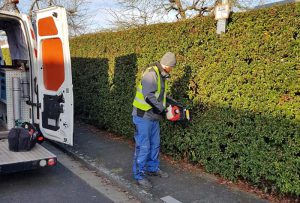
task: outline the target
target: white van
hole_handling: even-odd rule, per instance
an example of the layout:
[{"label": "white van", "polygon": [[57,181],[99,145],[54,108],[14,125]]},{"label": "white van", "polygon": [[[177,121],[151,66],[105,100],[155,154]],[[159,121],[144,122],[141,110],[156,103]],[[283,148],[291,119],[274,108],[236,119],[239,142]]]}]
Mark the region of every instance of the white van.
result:
[{"label": "white van", "polygon": [[0,141],[0,173],[8,173],[40,167],[51,166],[55,165],[57,161],[56,156],[42,146],[38,144],[29,152],[12,152],[8,150],[8,143],[6,138],[10,129],[15,127],[25,122],[31,123],[38,128],[45,138],[73,146],[73,91],[70,54],[69,47],[67,18],[65,9],[61,7],[51,7],[36,12],[35,32],[31,23],[31,19],[26,15],[12,12],[0,11],[0,30],[5,34],[7,39],[11,62],[9,63],[2,58],[0,65]]}]

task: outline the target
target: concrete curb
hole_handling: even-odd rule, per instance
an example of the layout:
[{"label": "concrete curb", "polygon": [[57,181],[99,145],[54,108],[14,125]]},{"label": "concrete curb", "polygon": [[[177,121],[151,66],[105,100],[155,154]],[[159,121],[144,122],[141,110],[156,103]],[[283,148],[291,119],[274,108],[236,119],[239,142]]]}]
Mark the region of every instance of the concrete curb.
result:
[{"label": "concrete curb", "polygon": [[85,166],[90,170],[96,171],[98,174],[106,178],[112,182],[112,183],[129,192],[140,200],[144,203],[162,203],[163,201],[157,198],[154,198],[152,194],[142,189],[136,185],[129,181],[113,173],[108,169],[102,166],[88,160],[92,160],[90,158],[81,154],[79,154],[73,151],[67,146],[55,142],[49,141],[49,143],[56,147],[67,154],[75,159]]}]

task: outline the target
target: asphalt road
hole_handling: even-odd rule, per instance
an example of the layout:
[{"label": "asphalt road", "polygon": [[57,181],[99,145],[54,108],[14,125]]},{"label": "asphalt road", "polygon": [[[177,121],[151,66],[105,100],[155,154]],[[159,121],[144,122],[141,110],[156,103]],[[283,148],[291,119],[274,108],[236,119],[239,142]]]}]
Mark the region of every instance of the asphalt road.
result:
[{"label": "asphalt road", "polygon": [[113,202],[102,195],[94,189],[89,186],[79,178],[73,174],[63,166],[59,163],[56,167],[37,170],[7,175],[0,176],[0,202],[10,202],[14,203],[19,202],[82,202],[99,202],[108,203]]},{"label": "asphalt road", "polygon": [[46,145],[52,152],[58,156],[59,163],[55,167],[47,168],[43,168],[36,170],[5,175],[0,175],[0,202],[11,203],[38,203],[42,202],[45,203],[49,202],[54,203],[80,203],[97,202],[101,203],[120,202],[138,202],[124,191],[112,185],[94,173],[86,169],[77,162],[51,146]]}]

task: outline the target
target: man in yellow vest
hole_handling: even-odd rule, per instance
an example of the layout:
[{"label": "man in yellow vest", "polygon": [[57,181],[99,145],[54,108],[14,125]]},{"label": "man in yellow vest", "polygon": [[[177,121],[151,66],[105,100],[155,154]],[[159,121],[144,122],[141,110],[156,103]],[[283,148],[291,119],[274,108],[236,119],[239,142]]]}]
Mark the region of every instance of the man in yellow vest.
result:
[{"label": "man in yellow vest", "polygon": [[151,188],[152,186],[151,182],[146,178],[146,174],[154,176],[158,176],[164,178],[168,177],[167,173],[162,171],[159,167],[160,134],[159,120],[161,120],[166,108],[167,99],[166,95],[167,85],[167,78],[169,78],[169,74],[176,65],[176,58],[174,53],[168,52],[159,61],[149,65],[143,74],[141,81],[138,86],[135,98],[133,104],[133,110],[132,115],[136,130],[135,131],[135,150],[133,168],[134,177],[138,184],[147,189]]}]

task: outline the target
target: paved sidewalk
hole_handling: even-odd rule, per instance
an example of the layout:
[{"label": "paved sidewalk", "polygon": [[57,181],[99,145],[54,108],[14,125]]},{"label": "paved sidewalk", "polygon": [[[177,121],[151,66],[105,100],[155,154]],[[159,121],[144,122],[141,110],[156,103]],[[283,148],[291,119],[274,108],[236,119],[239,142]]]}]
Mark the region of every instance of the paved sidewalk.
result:
[{"label": "paved sidewalk", "polygon": [[161,160],[161,169],[169,173],[169,178],[164,179],[156,177],[149,178],[153,184],[153,189],[146,191],[136,185],[132,175],[132,160],[134,149],[130,144],[119,139],[109,137],[105,131],[101,131],[87,125],[76,123],[74,131],[74,146],[70,147],[62,145],[58,145],[92,169],[105,176],[118,185],[129,191],[143,202],[164,202],[160,199],[164,198],[166,203],[177,203],[175,202],[190,203],[210,202],[213,203],[243,203],[252,202],[259,203],[268,202],[255,197],[254,195],[230,188],[225,185],[218,184],[215,179],[205,174],[196,174],[180,169],[180,167],[171,165]]}]

